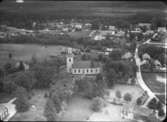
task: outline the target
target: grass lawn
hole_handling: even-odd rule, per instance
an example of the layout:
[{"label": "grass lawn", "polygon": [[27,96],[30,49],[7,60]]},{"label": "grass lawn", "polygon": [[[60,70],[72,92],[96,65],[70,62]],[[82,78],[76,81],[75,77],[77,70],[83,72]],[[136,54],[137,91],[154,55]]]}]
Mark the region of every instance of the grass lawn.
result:
[{"label": "grass lawn", "polygon": [[153,92],[160,93],[164,93],[165,91],[165,83],[161,82],[157,80],[157,76],[158,76],[162,77],[166,75],[163,73],[142,73],[143,80],[144,80],[147,85]]}]

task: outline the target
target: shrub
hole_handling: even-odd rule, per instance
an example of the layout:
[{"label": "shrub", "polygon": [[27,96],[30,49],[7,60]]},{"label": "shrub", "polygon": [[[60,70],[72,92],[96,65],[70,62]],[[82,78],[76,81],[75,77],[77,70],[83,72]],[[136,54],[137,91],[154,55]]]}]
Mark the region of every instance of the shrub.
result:
[{"label": "shrub", "polygon": [[127,93],[124,95],[124,100],[128,102],[129,102],[133,99],[132,98],[131,94]]},{"label": "shrub", "polygon": [[118,89],[118,91],[116,91],[116,97],[120,99],[122,96],[121,97],[121,93]]}]

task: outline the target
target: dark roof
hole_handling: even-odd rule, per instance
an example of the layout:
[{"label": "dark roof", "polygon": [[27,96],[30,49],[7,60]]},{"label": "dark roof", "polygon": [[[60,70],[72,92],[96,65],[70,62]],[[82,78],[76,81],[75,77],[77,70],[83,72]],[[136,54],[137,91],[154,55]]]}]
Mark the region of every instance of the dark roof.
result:
[{"label": "dark roof", "polygon": [[75,62],[74,60],[73,68],[91,68],[100,67],[100,64],[97,62],[92,62],[91,64],[91,61],[77,61]]}]

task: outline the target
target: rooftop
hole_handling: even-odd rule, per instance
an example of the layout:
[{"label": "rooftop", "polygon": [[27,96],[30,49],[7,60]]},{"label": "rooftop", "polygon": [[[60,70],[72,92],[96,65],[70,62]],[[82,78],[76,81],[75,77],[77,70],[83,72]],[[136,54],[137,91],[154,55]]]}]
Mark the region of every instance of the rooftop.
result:
[{"label": "rooftop", "polygon": [[100,64],[98,62],[84,61],[77,61],[75,62],[74,60],[73,68],[91,68],[100,67]]}]

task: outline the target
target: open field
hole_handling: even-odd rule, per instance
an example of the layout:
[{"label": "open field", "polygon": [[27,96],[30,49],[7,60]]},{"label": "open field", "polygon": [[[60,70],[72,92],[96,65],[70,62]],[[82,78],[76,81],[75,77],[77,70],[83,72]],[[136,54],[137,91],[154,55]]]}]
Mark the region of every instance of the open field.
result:
[{"label": "open field", "polygon": [[61,51],[65,49],[65,47],[61,46],[54,46],[50,45],[46,47],[41,45],[31,44],[0,44],[0,59],[1,65],[5,63],[8,59],[8,54],[11,53],[12,53],[14,59],[19,60],[30,61],[32,58],[32,56],[38,57],[36,58],[40,60],[47,58],[45,57],[49,56],[55,56],[60,54],[61,52]]}]

